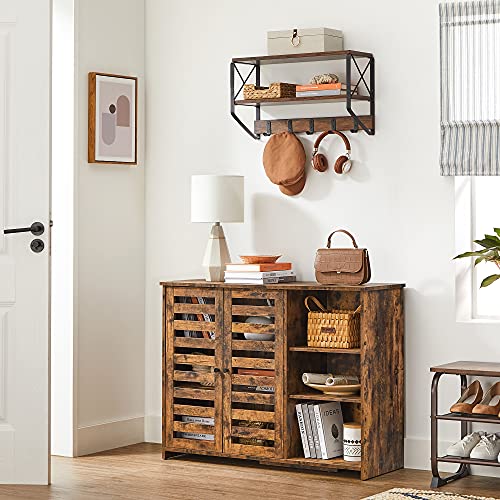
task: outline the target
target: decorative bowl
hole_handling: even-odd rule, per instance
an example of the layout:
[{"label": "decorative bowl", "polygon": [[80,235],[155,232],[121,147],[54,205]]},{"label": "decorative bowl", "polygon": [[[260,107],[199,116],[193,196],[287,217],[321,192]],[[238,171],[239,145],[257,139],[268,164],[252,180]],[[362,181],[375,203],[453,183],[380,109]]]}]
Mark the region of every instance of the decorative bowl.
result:
[{"label": "decorative bowl", "polygon": [[239,255],[240,259],[246,264],[258,264],[275,263],[282,255]]},{"label": "decorative bowl", "polygon": [[341,396],[346,395],[354,395],[360,392],[360,384],[344,385],[333,385],[327,386],[329,385],[316,384],[308,383],[307,386],[324,393],[329,394]]},{"label": "decorative bowl", "polygon": [[[250,340],[265,341],[274,340],[276,334],[272,333],[253,333],[245,332],[244,336],[246,340]],[[268,316],[251,316],[246,319],[245,323],[250,324],[264,325],[268,325],[273,324],[272,319]]]}]

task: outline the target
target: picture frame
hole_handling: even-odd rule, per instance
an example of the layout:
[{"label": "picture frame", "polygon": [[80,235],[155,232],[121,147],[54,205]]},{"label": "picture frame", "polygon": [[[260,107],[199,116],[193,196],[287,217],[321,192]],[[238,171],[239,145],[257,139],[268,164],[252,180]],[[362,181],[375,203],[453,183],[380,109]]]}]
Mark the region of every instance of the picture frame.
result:
[{"label": "picture frame", "polygon": [[138,81],[137,77],[97,72],[89,72],[88,77],[88,163],[137,165],[137,111]]}]

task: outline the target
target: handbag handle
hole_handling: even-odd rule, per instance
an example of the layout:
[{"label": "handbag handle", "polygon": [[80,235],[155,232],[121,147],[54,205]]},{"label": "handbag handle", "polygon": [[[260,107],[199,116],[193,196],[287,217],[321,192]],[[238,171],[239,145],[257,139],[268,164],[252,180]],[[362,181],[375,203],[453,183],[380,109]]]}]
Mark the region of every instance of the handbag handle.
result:
[{"label": "handbag handle", "polygon": [[320,301],[314,296],[308,296],[304,299],[304,303],[309,312],[313,312],[312,311],[309,305],[309,299],[313,299],[312,300],[321,312],[326,312],[326,309]]},{"label": "handbag handle", "polygon": [[353,235],[346,230],[340,229],[332,232],[329,236],[327,242],[327,248],[330,248],[332,236],[336,233],[342,232],[343,233],[350,237],[350,238],[352,241],[354,248],[358,248],[358,246]]}]

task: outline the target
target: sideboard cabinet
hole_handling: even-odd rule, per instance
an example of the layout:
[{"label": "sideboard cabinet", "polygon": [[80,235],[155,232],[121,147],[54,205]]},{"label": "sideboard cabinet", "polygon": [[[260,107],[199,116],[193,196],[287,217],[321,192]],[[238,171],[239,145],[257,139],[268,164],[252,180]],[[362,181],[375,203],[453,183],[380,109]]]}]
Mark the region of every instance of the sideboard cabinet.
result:
[{"label": "sideboard cabinet", "polygon": [[[306,282],[261,286],[249,286],[192,280],[186,281],[162,282],[163,296],[163,362],[162,425],[163,459],[186,453],[249,459],[272,465],[331,471],[342,469],[359,471],[361,479],[368,479],[403,467],[404,410],[403,307],[403,284],[369,284],[361,286],[329,286]],[[360,422],[362,434],[362,462],[349,462],[339,458],[327,460],[304,458],[295,412],[296,403],[314,401],[341,401],[344,420]],[[307,312],[303,300],[309,295],[315,295],[329,308],[354,310],[361,305],[361,344],[358,350],[307,347]],[[301,378],[303,372],[341,373],[360,376],[361,388],[360,395],[342,397],[323,394],[303,385]],[[248,324],[247,317],[266,317],[269,324]],[[268,392],[255,392],[254,387],[266,387]]]}]

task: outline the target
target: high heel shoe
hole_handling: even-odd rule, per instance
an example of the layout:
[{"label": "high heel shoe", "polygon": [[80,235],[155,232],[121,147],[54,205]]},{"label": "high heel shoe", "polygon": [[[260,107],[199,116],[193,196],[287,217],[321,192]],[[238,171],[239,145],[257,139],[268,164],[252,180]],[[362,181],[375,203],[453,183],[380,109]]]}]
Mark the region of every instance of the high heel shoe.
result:
[{"label": "high heel shoe", "polygon": [[483,398],[481,402],[474,407],[472,411],[474,414],[478,414],[493,415],[498,416],[500,412],[500,382],[496,382],[486,393]]},{"label": "high heel shoe", "polygon": [[480,403],[483,398],[483,390],[480,381],[476,380],[470,384],[460,398],[455,404],[451,406],[450,411],[453,413],[472,413],[475,406]]}]

